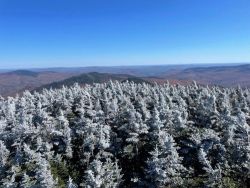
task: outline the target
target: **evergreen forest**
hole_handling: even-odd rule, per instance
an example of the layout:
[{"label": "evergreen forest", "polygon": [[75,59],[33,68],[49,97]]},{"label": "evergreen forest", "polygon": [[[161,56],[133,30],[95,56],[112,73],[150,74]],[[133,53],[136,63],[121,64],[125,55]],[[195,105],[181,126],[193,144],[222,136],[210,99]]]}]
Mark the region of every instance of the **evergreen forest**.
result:
[{"label": "evergreen forest", "polygon": [[22,95],[14,97],[0,98],[0,187],[7,188],[82,188],[150,187],[148,188],[169,187],[179,188],[186,187],[197,187],[245,188],[250,187],[250,90],[241,88],[228,88],[199,86],[195,83],[186,86],[166,84],[162,85],[141,83],[111,81],[101,84],[87,85],[83,87],[77,84],[70,87],[63,87],[59,89],[45,89],[40,92],[33,92],[25,91]]}]

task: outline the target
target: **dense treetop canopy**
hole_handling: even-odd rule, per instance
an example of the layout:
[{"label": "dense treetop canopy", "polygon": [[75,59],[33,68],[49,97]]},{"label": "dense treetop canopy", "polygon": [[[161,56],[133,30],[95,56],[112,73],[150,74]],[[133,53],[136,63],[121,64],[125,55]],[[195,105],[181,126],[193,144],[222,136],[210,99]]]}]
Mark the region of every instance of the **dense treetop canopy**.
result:
[{"label": "dense treetop canopy", "polygon": [[199,86],[195,84],[186,86],[136,84],[132,82],[120,83],[118,81],[81,87],[77,84],[71,87],[64,87],[60,89],[48,90],[38,93],[25,92],[21,97],[0,98],[0,187],[50,187],[66,187],[70,188],[83,187],[204,187],[249,187],[250,177],[250,100],[249,89],[238,89]]}]

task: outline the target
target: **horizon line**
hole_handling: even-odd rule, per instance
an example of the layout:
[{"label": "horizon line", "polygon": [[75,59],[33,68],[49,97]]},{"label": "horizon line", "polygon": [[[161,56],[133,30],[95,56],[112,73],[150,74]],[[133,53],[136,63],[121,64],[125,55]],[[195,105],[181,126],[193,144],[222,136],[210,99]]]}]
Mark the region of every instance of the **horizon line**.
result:
[{"label": "horizon line", "polygon": [[98,65],[90,66],[92,65],[80,66],[64,66],[60,67],[54,66],[56,67],[37,67],[15,68],[0,68],[1,71],[16,70],[27,70],[44,69],[61,69],[86,68],[108,68],[117,67],[115,68],[122,67],[148,67],[155,66],[153,67],[168,66],[174,66],[191,65],[200,65],[204,66],[211,65],[245,65],[250,64],[250,60],[249,62],[229,62],[211,63],[182,63],[164,64],[146,64],[126,65]]}]

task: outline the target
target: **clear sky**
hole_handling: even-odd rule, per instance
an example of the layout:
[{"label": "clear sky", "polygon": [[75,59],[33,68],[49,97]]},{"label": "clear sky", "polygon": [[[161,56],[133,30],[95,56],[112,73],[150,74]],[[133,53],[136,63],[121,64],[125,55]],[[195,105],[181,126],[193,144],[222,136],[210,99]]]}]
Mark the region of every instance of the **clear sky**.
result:
[{"label": "clear sky", "polygon": [[0,0],[0,68],[41,67],[58,67],[104,65],[135,65],[158,64],[194,63],[219,63],[242,62],[250,62],[250,0]]}]

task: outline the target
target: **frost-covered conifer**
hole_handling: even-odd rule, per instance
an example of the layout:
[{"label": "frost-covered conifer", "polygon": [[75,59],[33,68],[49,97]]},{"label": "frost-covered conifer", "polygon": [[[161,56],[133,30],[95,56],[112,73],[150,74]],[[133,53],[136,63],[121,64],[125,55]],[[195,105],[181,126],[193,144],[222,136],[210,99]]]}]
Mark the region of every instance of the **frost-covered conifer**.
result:
[{"label": "frost-covered conifer", "polygon": [[151,136],[152,141],[158,141],[159,136],[161,131],[162,130],[164,129],[164,125],[160,119],[158,110],[155,108],[154,108],[150,123],[150,133],[149,133]]},{"label": "frost-covered conifer", "polygon": [[220,166],[214,169],[211,165],[207,158],[207,155],[201,147],[198,154],[198,156],[199,162],[203,165],[203,169],[206,173],[208,177],[208,179],[209,180],[205,181],[205,185],[209,186],[210,187],[218,186],[220,183],[222,177],[221,172]]},{"label": "frost-covered conifer", "polygon": [[168,180],[167,178],[167,174],[165,170],[165,166],[167,162],[165,158],[164,157],[160,157],[162,153],[161,150],[160,152],[157,146],[156,147],[154,150],[155,151],[150,152],[151,157],[147,162],[147,168],[146,170],[147,176],[151,183],[152,184],[156,186],[160,187],[166,184]]},{"label": "frost-covered conifer", "polygon": [[23,188],[32,187],[33,185],[33,188],[35,184],[34,180],[32,180],[30,176],[25,173],[24,173],[22,177],[21,184],[20,182],[20,187]]},{"label": "frost-covered conifer", "polygon": [[125,141],[137,147],[138,141],[139,143],[140,138],[139,138],[141,134],[145,134],[148,132],[148,128],[146,124],[144,123],[143,123],[141,114],[140,114],[135,110],[133,105],[129,102],[128,103],[128,104],[122,113],[120,119],[121,117],[121,124],[119,128],[118,128],[121,132],[121,136],[125,137]]},{"label": "frost-covered conifer", "polygon": [[36,175],[36,185],[38,185],[42,187],[54,187],[56,186],[56,182],[53,178],[52,174],[51,173],[50,165],[48,161],[40,155],[38,155],[36,160],[37,164]]},{"label": "frost-covered conifer", "polygon": [[77,188],[77,187],[76,183],[75,185],[71,177],[69,177],[69,179],[67,183],[67,188]]},{"label": "frost-covered conifer", "polygon": [[146,171],[147,176],[150,180],[156,187],[160,187],[165,185],[174,186],[182,184],[183,179],[182,181],[181,173],[185,171],[186,171],[185,167],[181,164],[182,160],[177,151],[176,145],[174,141],[172,136],[163,132],[162,133],[159,137],[158,145],[156,147],[154,151],[150,153],[152,157],[148,159],[147,163],[148,167]]},{"label": "frost-covered conifer", "polygon": [[116,162],[112,162],[108,159],[106,159],[106,162],[102,162],[98,159],[94,159],[90,164],[87,170],[86,169],[85,181],[86,179],[85,186],[88,187],[94,187],[98,188],[103,187],[118,187],[122,181],[122,178],[121,171],[118,166],[117,161]]},{"label": "frost-covered conifer", "polygon": [[6,147],[3,141],[0,140],[0,172],[5,165],[6,165],[8,158],[8,157],[10,153],[8,149]]},{"label": "frost-covered conifer", "polygon": [[110,127],[106,125],[98,124],[96,128],[96,133],[95,133],[97,141],[97,146],[100,150],[108,148],[110,145]]}]

